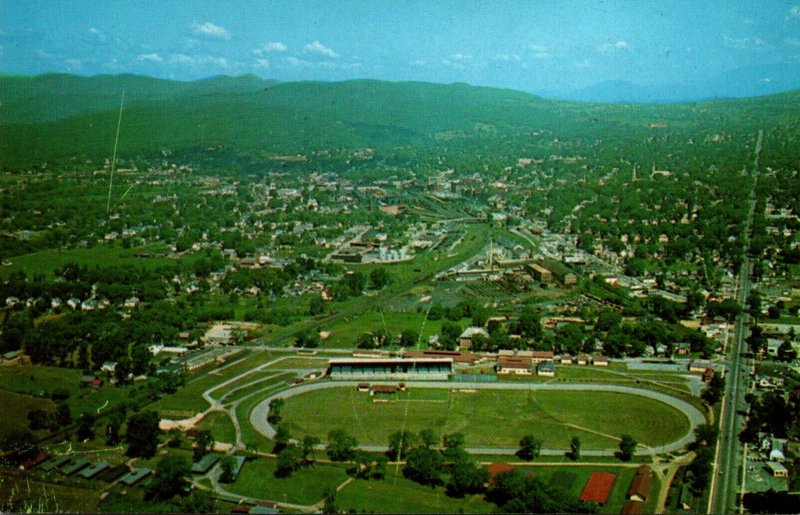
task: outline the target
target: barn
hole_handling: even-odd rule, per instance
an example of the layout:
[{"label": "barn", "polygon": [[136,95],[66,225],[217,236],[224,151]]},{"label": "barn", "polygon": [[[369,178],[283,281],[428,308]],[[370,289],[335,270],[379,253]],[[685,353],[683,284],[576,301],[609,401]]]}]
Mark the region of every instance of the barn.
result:
[{"label": "barn", "polygon": [[638,468],[635,476],[627,493],[628,499],[635,501],[645,502],[647,500],[653,481],[653,470],[647,465],[643,464]]}]

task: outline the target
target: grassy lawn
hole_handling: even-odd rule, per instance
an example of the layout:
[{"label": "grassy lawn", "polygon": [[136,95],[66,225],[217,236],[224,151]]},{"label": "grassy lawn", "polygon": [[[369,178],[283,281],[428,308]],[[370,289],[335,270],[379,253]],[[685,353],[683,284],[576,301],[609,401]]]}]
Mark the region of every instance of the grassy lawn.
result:
[{"label": "grassy lawn", "polygon": [[[442,324],[448,320],[425,320],[425,312],[401,312],[369,310],[361,315],[352,318],[346,317],[321,328],[321,330],[330,331],[331,335],[324,343],[325,347],[341,348],[355,346],[356,339],[363,333],[376,331],[385,327],[391,335],[398,335],[408,328],[421,334],[421,344],[426,349],[429,336],[440,334]],[[462,319],[458,323],[463,329],[470,325],[470,319]],[[422,304],[427,310],[428,303]]]},{"label": "grassy lawn", "polygon": [[474,495],[459,499],[448,497],[443,487],[432,488],[415,483],[403,477],[401,471],[396,480],[394,476],[394,467],[389,467],[386,479],[381,481],[356,479],[336,495],[336,506],[341,510],[363,513],[373,512],[386,513],[491,513],[496,505],[484,501],[482,495]]},{"label": "grassy lawn", "polygon": [[374,403],[373,398],[352,388],[342,387],[311,392],[288,398],[283,411],[286,426],[295,437],[311,434],[324,438],[330,430],[344,428],[364,444],[386,444],[389,435],[402,427],[415,432],[429,428],[441,434],[459,431],[465,434],[467,445],[477,447],[516,447],[520,438],[529,433],[543,439],[545,448],[566,448],[572,435],[579,435],[585,449],[615,448],[620,433],[630,433],[637,441],[646,445],[658,445],[670,442],[685,434],[689,427],[687,418],[679,411],[659,401],[638,396],[611,392],[527,391],[508,391],[486,390],[468,393],[446,391],[447,399],[439,398],[441,391],[433,393],[429,400],[423,402],[419,396],[429,394],[425,390],[409,389],[410,398],[403,394],[385,403]]},{"label": "grassy lawn", "polygon": [[274,474],[276,469],[276,459],[257,459],[246,464],[235,483],[226,488],[231,492],[260,499],[288,502],[308,505],[316,503],[322,499],[327,488],[335,488],[348,479],[344,466],[336,465],[318,464],[298,470],[290,478],[276,478]]},{"label": "grassy lawn", "polygon": [[85,488],[63,485],[55,485],[51,482],[39,481],[28,474],[19,475],[12,472],[0,474],[0,506],[6,506],[8,510],[24,513],[59,513],[63,512],[82,513],[95,512],[98,504],[100,493],[99,489]]},{"label": "grassy lawn", "polygon": [[153,258],[134,257],[138,253],[160,253],[165,251],[165,246],[157,244],[138,248],[124,249],[120,247],[103,245],[90,248],[76,248],[64,250],[58,249],[50,249],[11,258],[12,266],[0,268],[0,277],[8,277],[13,271],[24,270],[28,275],[35,274],[44,274],[50,276],[56,270],[71,262],[91,268],[95,266],[107,266],[130,265],[154,268],[168,264],[174,264],[175,261],[165,257]]},{"label": "grassy lawn", "polygon": [[28,421],[27,416],[29,411],[37,408],[49,411],[54,411],[55,407],[54,403],[48,400],[0,390],[0,406],[3,406],[3,417],[0,417],[0,441],[15,430],[28,428]]},{"label": "grassy lawn", "polygon": [[228,415],[220,412],[213,412],[202,419],[200,423],[196,425],[196,429],[201,430],[210,429],[215,441],[235,444],[236,440],[236,436],[235,429]]},{"label": "grassy lawn", "polygon": [[266,370],[289,370],[298,369],[302,370],[323,368],[327,367],[328,359],[330,358],[322,357],[291,357],[278,362],[266,367]]},{"label": "grassy lawn", "polygon": [[[270,371],[269,376],[264,373],[248,376],[253,384],[246,385],[238,384],[235,389],[229,389],[221,390],[222,394],[217,394],[224,404],[228,405],[251,395],[270,390],[278,386],[285,385],[285,382],[296,375],[291,372],[277,373],[277,371]],[[260,395],[259,398],[263,399],[265,395]]]},{"label": "grassy lawn", "polygon": [[123,387],[118,387],[106,384],[98,390],[88,387],[80,387],[80,379],[82,374],[81,370],[35,365],[20,365],[20,366],[0,368],[0,389],[8,391],[40,397],[49,395],[54,389],[63,389],[69,392],[70,396],[67,401],[74,418],[84,411],[97,414],[97,410],[111,407],[123,401],[127,401],[136,396],[138,391],[144,387],[144,383],[139,382]]}]

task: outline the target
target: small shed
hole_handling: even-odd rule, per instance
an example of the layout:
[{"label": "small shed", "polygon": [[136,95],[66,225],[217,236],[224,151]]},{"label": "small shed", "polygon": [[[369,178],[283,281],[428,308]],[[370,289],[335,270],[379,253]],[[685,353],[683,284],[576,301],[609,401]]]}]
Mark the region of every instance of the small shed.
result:
[{"label": "small shed", "polygon": [[214,466],[220,459],[220,455],[215,453],[208,453],[197,462],[193,463],[191,470],[193,473],[204,474]]},{"label": "small shed", "polygon": [[103,460],[92,466],[87,467],[82,470],[79,475],[87,479],[91,479],[98,475],[101,472],[109,467],[109,463],[107,461]]},{"label": "small shed", "polygon": [[768,469],[773,476],[777,478],[786,478],[789,476],[788,469],[782,464],[778,462],[773,461],[769,461],[766,465]]},{"label": "small shed", "polygon": [[129,473],[120,479],[120,482],[128,486],[132,486],[144,478],[148,476],[152,473],[151,469],[144,467]]}]

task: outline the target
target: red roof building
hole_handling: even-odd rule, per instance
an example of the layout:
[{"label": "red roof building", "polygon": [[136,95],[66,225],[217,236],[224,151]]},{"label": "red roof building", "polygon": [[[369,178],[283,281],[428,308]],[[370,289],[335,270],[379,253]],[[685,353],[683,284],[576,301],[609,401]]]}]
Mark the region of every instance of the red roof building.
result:
[{"label": "red roof building", "polygon": [[644,464],[639,467],[626,496],[631,500],[645,502],[647,499],[651,489],[653,481],[653,471],[648,465]]},{"label": "red roof building", "polygon": [[592,501],[602,505],[605,503],[616,478],[616,474],[600,471],[596,471],[591,474],[579,498],[582,502]]},{"label": "red roof building", "polygon": [[497,475],[503,473],[508,473],[513,472],[514,468],[511,464],[504,462],[495,462],[490,464],[487,470],[489,478],[489,483],[494,483],[494,480]]}]

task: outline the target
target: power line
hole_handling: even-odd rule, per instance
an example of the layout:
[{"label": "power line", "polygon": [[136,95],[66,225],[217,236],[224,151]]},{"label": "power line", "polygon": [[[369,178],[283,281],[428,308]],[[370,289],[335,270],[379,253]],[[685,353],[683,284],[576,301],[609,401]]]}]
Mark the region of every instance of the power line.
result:
[{"label": "power line", "polygon": [[125,91],[123,89],[121,100],[115,139],[112,159],[108,193],[107,200],[107,205],[106,214],[108,215],[110,211],[110,206],[111,194],[113,182],[113,176],[115,169],[117,150],[120,131],[123,108],[125,95]]}]

